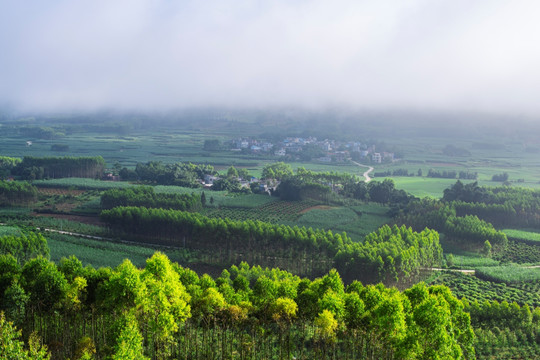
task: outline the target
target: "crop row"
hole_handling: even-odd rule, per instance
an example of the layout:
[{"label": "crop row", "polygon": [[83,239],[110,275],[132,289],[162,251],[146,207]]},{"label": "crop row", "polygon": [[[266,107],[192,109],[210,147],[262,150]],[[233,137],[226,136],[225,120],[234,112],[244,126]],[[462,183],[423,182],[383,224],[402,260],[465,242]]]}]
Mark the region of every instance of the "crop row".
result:
[{"label": "crop row", "polygon": [[480,267],[476,269],[476,274],[478,278],[496,282],[503,282],[507,284],[517,283],[532,282],[540,281],[540,268],[532,267],[523,267],[512,265],[507,266],[489,267]]},{"label": "crop row", "polygon": [[522,240],[540,244],[540,233],[536,232],[528,231],[513,229],[503,229],[505,230],[501,230],[506,234],[508,238],[511,238],[517,240]]},{"label": "crop row", "polygon": [[510,303],[514,301],[521,305],[527,304],[535,307],[540,306],[540,280],[532,283],[505,285],[504,283],[498,283],[482,280],[474,276],[448,272],[440,274],[436,279],[431,281],[431,285],[439,284],[443,284],[449,287],[454,295],[459,298],[466,297],[470,302],[475,300],[482,302],[486,300],[491,301],[495,300],[499,302],[506,301]]},{"label": "crop row", "polygon": [[125,182],[120,182],[104,181],[87,178],[61,178],[63,179],[40,180],[34,181],[32,184],[40,188],[72,188],[86,190],[91,190],[95,189],[102,190],[116,188],[122,188],[132,186],[132,184]]},{"label": "crop row", "polygon": [[502,262],[510,262],[520,264],[540,263],[540,246],[528,244],[520,242],[509,240],[505,251],[499,254],[494,255],[494,259],[498,260]]},{"label": "crop row", "polygon": [[201,212],[205,215],[211,217],[224,218],[228,218],[232,220],[258,220],[273,223],[296,220],[305,209],[312,207],[314,203],[310,201],[299,201],[295,202],[279,201],[275,201],[259,207],[250,209],[244,208],[232,208],[228,207],[214,208],[206,208]]},{"label": "crop row", "polygon": [[77,196],[82,194],[85,192],[84,190],[64,188],[52,188],[46,187],[48,188],[39,188],[39,192],[40,194],[49,195],[70,195]]}]

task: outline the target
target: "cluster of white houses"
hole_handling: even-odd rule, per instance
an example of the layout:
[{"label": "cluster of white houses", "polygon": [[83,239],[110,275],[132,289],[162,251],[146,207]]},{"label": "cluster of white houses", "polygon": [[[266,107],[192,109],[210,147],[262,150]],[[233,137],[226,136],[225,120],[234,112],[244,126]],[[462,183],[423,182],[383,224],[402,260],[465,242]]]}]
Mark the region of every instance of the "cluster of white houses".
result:
[{"label": "cluster of white houses", "polygon": [[250,138],[242,138],[236,139],[231,142],[231,151],[249,151],[255,153],[273,153],[275,156],[282,157],[289,155],[295,156],[302,152],[308,144],[313,144],[327,154],[316,159],[319,161],[324,162],[342,162],[352,159],[352,153],[357,153],[357,158],[367,159],[374,163],[378,163],[394,161],[394,153],[388,152],[375,152],[375,146],[364,144],[360,142],[342,142],[328,139],[320,140],[314,137],[309,137],[305,138],[299,137],[288,137],[275,144],[267,141]]}]

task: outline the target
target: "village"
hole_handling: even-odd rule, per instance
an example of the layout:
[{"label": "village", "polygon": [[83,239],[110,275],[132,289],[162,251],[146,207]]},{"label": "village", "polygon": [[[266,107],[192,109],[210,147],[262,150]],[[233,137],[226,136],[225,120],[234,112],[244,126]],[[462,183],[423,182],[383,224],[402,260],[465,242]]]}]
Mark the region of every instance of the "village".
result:
[{"label": "village", "polygon": [[234,139],[229,144],[231,151],[240,152],[250,154],[257,154],[272,155],[284,160],[290,161],[295,160],[307,160],[325,163],[343,163],[351,160],[360,161],[371,164],[378,164],[396,161],[394,152],[376,151],[376,146],[356,141],[345,142],[329,139],[319,140],[315,137],[287,137],[280,141],[274,143],[261,139],[247,137]]}]

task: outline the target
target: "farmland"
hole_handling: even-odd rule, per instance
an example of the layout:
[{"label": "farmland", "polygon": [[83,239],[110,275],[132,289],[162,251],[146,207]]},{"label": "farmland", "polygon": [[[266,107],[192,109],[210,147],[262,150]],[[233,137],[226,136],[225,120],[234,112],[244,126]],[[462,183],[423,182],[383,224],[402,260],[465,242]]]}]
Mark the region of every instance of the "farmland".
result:
[{"label": "farmland", "polygon": [[47,238],[51,256],[51,260],[57,262],[62,258],[74,255],[85,265],[90,265],[94,267],[113,267],[121,264],[124,259],[129,259],[136,267],[143,267],[147,259],[158,250],[166,254],[172,260],[181,264],[185,265],[189,262],[191,258],[188,252],[180,249],[174,250],[152,246],[145,246],[82,238],[63,234],[51,233],[47,233]]},{"label": "farmland", "polygon": [[519,240],[528,242],[532,242],[534,243],[539,242],[540,244],[540,233],[532,231],[519,230],[515,229],[504,229],[503,231],[508,237],[519,241]]},{"label": "farmland", "polygon": [[529,267],[525,266],[507,265],[508,266],[488,267],[480,267],[476,269],[476,276],[482,279],[509,284],[520,283],[540,282],[540,267],[534,266]]},{"label": "farmland", "polygon": [[540,306],[540,281],[513,284],[509,285],[502,283],[482,280],[474,276],[457,273],[441,272],[429,280],[429,284],[443,284],[447,286],[452,290],[453,294],[459,298],[464,297],[470,301],[476,300],[480,302],[497,300],[499,302],[505,301],[510,302],[514,301],[522,305],[527,304],[530,306]]},{"label": "farmland", "polygon": [[[31,182],[38,188],[38,200],[29,207],[8,207],[0,209],[0,220],[9,225],[0,227],[0,235],[17,235],[19,226],[30,230],[48,228],[98,236],[137,240],[139,244],[83,238],[46,231],[52,261],[60,262],[62,258],[75,255],[87,266],[117,266],[127,257],[138,267],[143,267],[147,258],[157,250],[166,253],[171,260],[200,272],[220,273],[222,267],[244,259],[308,273],[310,269],[327,266],[328,258],[319,253],[319,259],[308,259],[303,251],[292,252],[286,246],[266,257],[272,246],[254,257],[237,250],[232,253],[223,247],[217,255],[210,245],[210,251],[150,246],[136,234],[121,233],[106,227],[99,217],[101,210],[101,195],[105,190],[130,188],[141,185],[150,185],[157,194],[192,194],[205,197],[205,203],[196,210],[200,215],[232,221],[256,220],[275,225],[321,229],[337,234],[345,233],[356,245],[362,246],[365,236],[374,232],[385,224],[393,224],[394,216],[408,210],[405,204],[413,198],[397,191],[386,201],[375,192],[361,198],[362,188],[355,188],[346,195],[345,186],[335,184],[331,176],[319,184],[341,192],[293,201],[266,194],[248,194],[224,190],[216,191],[206,188],[159,184],[157,180],[108,181],[78,178],[36,180]],[[132,169],[149,161],[161,161],[165,164],[188,162],[211,165],[224,177],[228,176],[229,165],[248,170],[249,176],[261,177],[265,165],[281,160],[286,160],[292,169],[305,168],[304,174],[314,171],[324,173],[348,173],[359,177],[366,169],[350,162],[285,159],[271,155],[223,150],[209,151],[203,149],[204,140],[218,139],[223,143],[240,134],[253,137],[262,130],[245,123],[239,126],[198,129],[175,129],[171,131],[156,127],[148,131],[133,129],[124,134],[67,132],[61,142],[70,146],[67,155],[102,155],[107,162],[107,171],[118,172],[121,166]],[[429,170],[478,173],[478,185],[497,186],[502,182],[492,181],[492,176],[505,172],[509,174],[508,186],[538,187],[537,159],[533,154],[509,143],[489,151],[478,147],[473,139],[457,143],[452,139],[425,139],[423,146],[402,137],[385,140],[403,156],[395,161],[374,165],[376,172],[407,170],[411,176],[375,177],[376,182],[391,178],[396,188],[420,198],[440,199],[445,189],[455,184],[455,179],[426,177]],[[485,254],[480,247],[484,239],[476,246],[465,246],[443,233],[439,236],[444,260],[437,267],[475,270],[475,276],[441,271],[430,274],[429,283],[448,285],[456,296],[479,301],[491,300],[515,302],[521,305],[540,306],[540,270],[527,266],[540,264],[540,240],[535,229],[505,229],[510,240],[505,248],[497,247]],[[35,140],[32,146],[25,146],[23,137],[14,136],[0,145],[3,155],[59,155],[50,152],[52,140]],[[401,256],[395,252],[383,259],[389,264],[387,277],[382,280],[390,283],[404,274],[392,269],[392,258]],[[468,151],[470,155],[459,157],[445,155],[442,150],[450,142]],[[360,252],[345,254],[342,248],[339,262],[334,265],[346,269]],[[353,271],[342,271],[344,277],[351,280],[359,275]],[[425,277],[423,272],[430,272],[424,268],[414,281]],[[406,280],[398,286],[411,286]],[[368,158],[358,162],[369,164]],[[369,192],[372,187],[367,186],[362,189]],[[463,180],[464,185],[475,180]]]},{"label": "farmland", "polygon": [[237,200],[232,202],[232,206],[227,206],[216,208],[210,208],[204,209],[203,213],[208,216],[214,217],[228,218],[234,220],[258,220],[273,223],[278,223],[288,221],[295,221],[299,217],[301,212],[313,207],[316,203],[309,201],[292,202],[286,201],[261,201],[262,205],[246,207],[242,206],[242,202]]}]

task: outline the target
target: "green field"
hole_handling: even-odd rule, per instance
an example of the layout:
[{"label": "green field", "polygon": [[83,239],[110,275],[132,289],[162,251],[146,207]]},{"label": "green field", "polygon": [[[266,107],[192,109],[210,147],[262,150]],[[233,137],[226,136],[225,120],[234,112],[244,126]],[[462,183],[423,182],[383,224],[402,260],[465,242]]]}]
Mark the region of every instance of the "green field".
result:
[{"label": "green field", "polygon": [[[499,266],[500,262],[491,258],[483,257],[476,253],[472,253],[469,255],[456,255],[452,254],[453,256],[453,264],[452,268],[465,269],[473,269],[481,267],[490,267]],[[450,253],[444,253],[447,255]]]},{"label": "green field", "polygon": [[124,259],[129,259],[136,267],[144,267],[146,259],[150,257],[158,250],[166,254],[171,260],[185,265],[189,260],[188,252],[180,249],[174,250],[163,248],[111,242],[87,239],[62,234],[52,233],[45,233],[50,250],[50,254],[51,260],[57,262],[62,258],[74,255],[85,265],[91,265],[95,267],[114,267],[121,263]]},{"label": "green field", "polygon": [[104,190],[118,188],[123,188],[133,186],[133,184],[127,182],[121,181],[105,181],[86,178],[63,178],[61,179],[39,180],[32,181],[34,182],[32,183],[38,187],[59,188],[69,188],[85,190]]},{"label": "green field", "polygon": [[532,242],[540,242],[540,233],[532,231],[519,230],[515,229],[503,229],[505,230],[501,230],[508,236],[506,237],[512,238],[518,240],[524,240]]},{"label": "green field", "polygon": [[[422,177],[418,177],[394,177],[391,179],[395,182],[395,188],[404,190],[418,197],[424,197],[441,198],[445,189],[456,183],[456,179],[443,179]],[[462,182],[466,183],[471,182],[470,180]],[[378,178],[375,180],[383,180]]]},{"label": "green field", "polygon": [[480,267],[476,269],[476,275],[482,279],[509,284],[515,283],[532,282],[540,281],[540,267],[527,267],[512,265],[507,266],[489,267]]},{"label": "green field", "polygon": [[285,223],[288,225],[295,225],[330,230],[334,232],[345,232],[355,241],[362,241],[366,235],[376,230],[384,224],[389,222],[390,218],[387,214],[389,208],[378,204],[371,203],[350,207],[339,207],[335,208],[327,207],[325,208],[313,209],[300,216],[294,223]]}]

